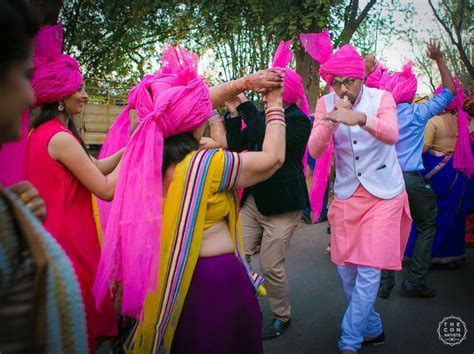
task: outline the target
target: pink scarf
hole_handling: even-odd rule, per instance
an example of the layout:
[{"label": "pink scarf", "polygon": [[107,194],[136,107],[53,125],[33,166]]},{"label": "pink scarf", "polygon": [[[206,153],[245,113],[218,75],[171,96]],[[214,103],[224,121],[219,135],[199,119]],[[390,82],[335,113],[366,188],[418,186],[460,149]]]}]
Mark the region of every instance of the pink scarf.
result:
[{"label": "pink scarf", "polygon": [[[351,45],[345,45],[332,55],[333,46],[330,39],[328,29],[316,34],[300,34],[299,38],[303,46],[309,55],[316,61],[320,63],[320,75],[329,86],[335,76],[345,76],[355,78],[364,79],[365,68],[363,59]],[[313,220],[319,218],[322,210],[328,180],[333,149],[333,143],[332,141],[322,156],[316,161],[309,198],[313,215]]]},{"label": "pink scarf", "polygon": [[111,281],[123,281],[122,313],[140,319],[146,295],[156,288],[159,261],[162,220],[162,166],[164,138],[185,132],[190,132],[202,125],[211,114],[212,106],[207,85],[202,77],[197,75],[197,56],[179,47],[168,46],[162,56],[162,69],[155,75],[147,76],[135,89],[135,102],[130,102],[136,109],[141,122],[127,144],[121,162],[120,173],[106,228],[101,258],[93,290],[96,297],[96,306],[100,307]]},{"label": "pink scarf", "polygon": [[[43,26],[35,37],[34,48],[34,62],[35,68],[32,80],[32,85],[36,98],[35,106],[37,107],[48,103],[58,101],[73,94],[80,86],[82,82],[82,77],[76,60],[66,55],[62,54],[62,24],[54,26]],[[4,186],[8,186],[26,179],[26,152],[28,137],[29,115],[29,110],[25,110],[22,115],[22,131],[20,140],[16,142],[5,144],[0,146],[0,164],[2,167],[0,174],[0,181]]]},{"label": "pink scarf", "polygon": [[[449,111],[453,111],[457,110],[458,122],[458,134],[453,157],[453,167],[465,175],[469,178],[474,174],[474,160],[470,144],[469,127],[469,115],[464,111],[463,106],[464,101],[467,97],[463,92],[463,87],[455,77],[454,81],[456,88],[456,94],[453,100],[445,109]],[[443,86],[439,86],[434,93],[437,94],[442,91]]]},{"label": "pink scarf", "polygon": [[28,137],[29,115],[29,110],[25,110],[22,114],[21,119],[21,135],[20,140],[6,144],[0,145],[0,182],[5,188],[26,179],[26,158]]}]

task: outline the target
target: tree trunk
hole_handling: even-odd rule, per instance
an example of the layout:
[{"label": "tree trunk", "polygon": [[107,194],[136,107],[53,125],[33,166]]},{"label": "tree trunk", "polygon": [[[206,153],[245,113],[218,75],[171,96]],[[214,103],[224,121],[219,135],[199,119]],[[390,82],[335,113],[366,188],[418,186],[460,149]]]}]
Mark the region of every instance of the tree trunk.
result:
[{"label": "tree trunk", "polygon": [[302,77],[303,81],[303,85],[310,109],[310,111],[313,115],[315,109],[317,100],[320,96],[319,79],[320,79],[319,72],[319,64],[310,57],[301,46],[295,51],[296,68],[296,72]]},{"label": "tree trunk", "polygon": [[59,14],[64,1],[61,0],[30,0],[31,4],[33,4],[38,10],[40,14],[41,22],[42,25],[53,25],[57,24],[59,18]]}]

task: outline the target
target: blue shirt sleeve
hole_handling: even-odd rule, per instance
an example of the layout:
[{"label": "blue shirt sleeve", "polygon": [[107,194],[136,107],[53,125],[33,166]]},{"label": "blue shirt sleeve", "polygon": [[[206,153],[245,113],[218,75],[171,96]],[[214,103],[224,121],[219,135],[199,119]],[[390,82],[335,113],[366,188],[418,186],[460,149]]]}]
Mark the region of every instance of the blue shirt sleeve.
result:
[{"label": "blue shirt sleeve", "polygon": [[448,89],[444,88],[440,93],[435,95],[431,98],[424,102],[415,105],[415,119],[418,119],[420,123],[426,124],[431,117],[441,114],[446,106],[452,101],[454,97]]}]

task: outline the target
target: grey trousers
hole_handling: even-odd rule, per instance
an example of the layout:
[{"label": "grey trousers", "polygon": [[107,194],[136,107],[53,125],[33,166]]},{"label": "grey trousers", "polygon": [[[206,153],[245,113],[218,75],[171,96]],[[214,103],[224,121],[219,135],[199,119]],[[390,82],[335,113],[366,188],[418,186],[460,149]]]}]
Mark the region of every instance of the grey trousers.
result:
[{"label": "grey trousers", "polygon": [[[432,247],[436,231],[436,225],[437,207],[436,196],[426,183],[420,173],[409,173],[405,172],[403,173],[410,206],[411,216],[416,225],[417,236],[414,246],[411,260],[406,273],[405,280],[413,284],[423,284],[426,280],[430,267],[432,256]],[[394,281],[394,271],[383,270],[381,284]]]}]

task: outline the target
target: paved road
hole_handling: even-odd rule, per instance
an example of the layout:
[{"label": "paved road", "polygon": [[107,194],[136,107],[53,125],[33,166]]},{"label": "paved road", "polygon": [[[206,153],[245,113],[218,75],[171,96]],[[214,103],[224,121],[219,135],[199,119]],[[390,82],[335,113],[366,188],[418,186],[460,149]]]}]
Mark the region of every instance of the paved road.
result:
[{"label": "paved road", "polygon": [[[377,353],[390,354],[423,354],[427,353],[440,354],[474,354],[474,248],[466,251],[467,261],[455,269],[444,267],[435,267],[430,274],[430,282],[438,291],[437,297],[428,299],[405,297],[400,290],[401,278],[397,273],[397,284],[389,299],[377,299],[376,310],[381,314],[386,336],[385,344],[361,349],[360,353],[373,354]],[[298,354],[327,354],[338,353],[337,342],[340,332],[339,326],[346,304],[337,270],[324,251],[329,240],[325,223],[317,225],[301,225],[291,243],[286,262],[292,296],[292,325],[282,337],[265,342],[265,354],[281,354],[285,353]],[[461,344],[452,347],[444,344],[438,339],[437,330],[440,320],[451,315],[459,316],[467,325],[467,338]],[[267,302],[264,298],[261,302],[265,325],[271,321],[271,313]],[[258,257],[254,256],[253,265],[258,267]]]}]

